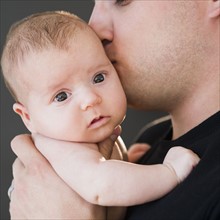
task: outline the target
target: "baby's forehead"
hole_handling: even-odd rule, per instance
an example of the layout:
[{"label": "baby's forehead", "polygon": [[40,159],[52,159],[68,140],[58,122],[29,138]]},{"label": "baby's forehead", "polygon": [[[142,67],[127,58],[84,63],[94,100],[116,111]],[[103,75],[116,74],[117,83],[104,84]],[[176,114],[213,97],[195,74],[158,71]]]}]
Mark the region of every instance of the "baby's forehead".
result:
[{"label": "baby's forehead", "polygon": [[[9,79],[8,81],[15,86],[20,83],[23,84],[29,81],[21,74],[19,74],[19,69],[21,73],[25,66],[27,61],[36,63],[30,58],[35,56],[35,60],[36,59],[41,56],[44,56],[46,50],[47,55],[55,51],[64,52],[69,52],[69,50],[77,46],[77,45],[81,40],[81,36],[93,36],[83,45],[80,47],[85,47],[93,41],[98,41],[97,37],[89,26],[83,21],[79,18],[71,14],[63,12],[47,12],[33,15],[22,20],[14,24],[11,28],[8,34],[6,44],[3,55],[3,62],[5,77]],[[80,53],[80,49],[76,52]]]}]

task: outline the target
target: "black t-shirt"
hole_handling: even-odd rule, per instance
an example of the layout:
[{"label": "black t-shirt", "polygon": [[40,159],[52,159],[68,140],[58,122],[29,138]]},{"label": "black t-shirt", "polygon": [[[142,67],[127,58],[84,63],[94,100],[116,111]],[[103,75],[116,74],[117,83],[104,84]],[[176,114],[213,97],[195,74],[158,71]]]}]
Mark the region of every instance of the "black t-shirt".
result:
[{"label": "black t-shirt", "polygon": [[191,172],[187,178],[168,194],[162,198],[158,200],[140,205],[130,207],[129,206],[125,220],[220,220],[220,112],[218,112],[196,127],[176,140],[171,141],[170,138],[172,133],[171,122],[169,119],[149,127],[141,134],[137,142],[146,142],[152,144],[152,149],[140,159],[139,164],[149,164],[162,163],[164,157],[169,149],[174,146],[183,146],[192,150],[200,156],[201,160],[195,169]]}]

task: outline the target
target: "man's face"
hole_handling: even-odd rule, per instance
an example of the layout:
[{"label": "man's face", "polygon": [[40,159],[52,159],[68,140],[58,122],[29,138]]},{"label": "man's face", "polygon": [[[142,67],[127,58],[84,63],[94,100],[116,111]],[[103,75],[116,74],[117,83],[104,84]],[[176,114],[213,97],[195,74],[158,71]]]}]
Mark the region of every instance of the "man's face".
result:
[{"label": "man's face", "polygon": [[203,6],[199,5],[196,1],[147,1],[127,0],[113,1],[106,0],[102,1],[96,1],[92,15],[91,14],[90,24],[97,33],[103,42],[107,54],[118,72],[127,96],[129,105],[137,108],[151,110],[160,110],[171,111],[173,106],[182,99],[187,90],[194,84],[192,79],[193,77],[192,73],[196,72],[194,68],[199,61],[199,48],[202,47],[199,35],[202,28],[199,24]]}]

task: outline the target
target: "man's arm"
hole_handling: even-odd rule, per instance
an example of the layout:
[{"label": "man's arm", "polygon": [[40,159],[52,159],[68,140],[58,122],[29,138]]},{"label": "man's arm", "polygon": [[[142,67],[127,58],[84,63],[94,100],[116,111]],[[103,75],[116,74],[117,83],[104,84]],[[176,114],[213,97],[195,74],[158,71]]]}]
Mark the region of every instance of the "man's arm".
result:
[{"label": "man's arm", "polygon": [[98,213],[102,214],[98,206],[95,206],[87,202],[83,199],[66,184],[55,172],[48,162],[35,147],[30,136],[28,135],[22,135],[15,137],[11,144],[13,150],[18,157],[13,165],[14,189],[11,194],[10,211],[11,219],[49,219],[94,219]]}]

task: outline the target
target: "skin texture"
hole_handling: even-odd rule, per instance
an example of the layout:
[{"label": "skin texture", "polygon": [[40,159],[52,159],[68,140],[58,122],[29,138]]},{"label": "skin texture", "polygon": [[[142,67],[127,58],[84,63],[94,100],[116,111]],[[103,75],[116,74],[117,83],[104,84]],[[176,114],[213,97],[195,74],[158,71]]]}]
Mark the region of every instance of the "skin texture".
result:
[{"label": "skin texture", "polygon": [[[206,1],[133,1],[127,0],[119,5],[112,1],[97,1],[91,18],[90,23],[104,43],[106,51],[112,61],[116,61],[115,65],[128,98],[129,105],[144,110],[159,110],[168,111],[171,115],[173,127],[173,140],[191,129],[219,110],[219,64],[219,1],[210,0]],[[18,157],[14,165],[15,189],[12,194],[11,209],[12,218],[20,217],[27,219],[40,209],[49,216],[49,210],[55,210],[62,220],[67,216],[71,219],[74,215],[73,211],[69,206],[65,206],[66,201],[74,202],[74,198],[70,196],[60,199],[60,191],[67,190],[65,184],[58,184],[59,190],[53,190],[60,180],[54,176],[50,166],[31,144],[27,136],[18,136],[13,140],[12,145],[14,151]],[[34,191],[33,186],[36,181],[40,189]],[[44,178],[40,178],[46,170],[50,174]],[[54,194],[54,199],[50,200],[46,193]],[[34,156],[35,160],[29,161],[29,154]],[[53,185],[45,190],[46,183]],[[39,167],[33,174],[33,167]],[[39,192],[44,197],[39,200]],[[23,200],[20,199],[21,192],[23,192]],[[30,202],[33,208],[29,210]],[[50,181],[51,176],[55,177]]]}]

